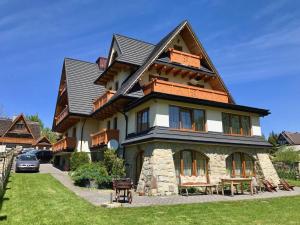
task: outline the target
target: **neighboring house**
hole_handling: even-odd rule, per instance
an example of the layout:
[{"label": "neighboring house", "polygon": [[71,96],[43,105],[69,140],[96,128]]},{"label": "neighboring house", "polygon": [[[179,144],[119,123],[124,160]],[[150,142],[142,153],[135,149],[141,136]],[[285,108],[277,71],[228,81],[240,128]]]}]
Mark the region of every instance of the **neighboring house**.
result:
[{"label": "neighboring house", "polygon": [[48,139],[40,136],[40,132],[41,134],[39,123],[26,120],[22,113],[20,115],[12,119],[10,118],[0,118],[0,145],[4,145],[9,148],[13,148],[17,147],[22,148],[27,148],[31,147],[40,149],[51,148],[51,145]]},{"label": "neighboring house", "polygon": [[279,134],[277,141],[279,145],[284,145],[292,147],[296,150],[299,150],[300,152],[300,133],[296,132],[295,133],[284,131]]},{"label": "neighboring house", "polygon": [[113,35],[112,41],[107,61],[101,57],[95,64],[72,59],[65,59],[63,66],[53,125],[53,130],[63,134],[63,138],[53,146],[56,157],[56,163],[63,168],[68,168],[70,152],[77,151],[91,152],[92,161],[102,159],[103,148],[107,146],[109,140],[116,139],[119,143],[118,155],[124,157],[127,176],[132,178],[137,185],[137,191],[149,195],[162,195],[177,194],[179,178],[183,180],[216,183],[223,177],[245,177],[261,174],[266,178],[278,182],[279,178],[269,158],[268,152],[271,145],[262,138],[260,118],[269,114],[269,110],[237,105],[189,23],[185,20],[156,44],[149,43],[120,35]]}]

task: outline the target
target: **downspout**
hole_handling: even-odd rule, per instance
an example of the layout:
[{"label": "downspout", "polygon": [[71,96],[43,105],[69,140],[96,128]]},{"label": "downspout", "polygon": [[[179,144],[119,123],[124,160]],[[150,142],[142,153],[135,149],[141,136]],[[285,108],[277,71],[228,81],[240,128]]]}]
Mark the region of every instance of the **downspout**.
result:
[{"label": "downspout", "polygon": [[[120,111],[121,115],[122,113],[125,119],[125,140],[127,138],[128,134],[128,117],[124,111]],[[125,161],[125,146],[123,146],[123,158]]]},{"label": "downspout", "polygon": [[80,143],[80,152],[82,152],[82,146],[83,132],[85,124],[87,119],[85,118],[81,128],[81,132]]}]

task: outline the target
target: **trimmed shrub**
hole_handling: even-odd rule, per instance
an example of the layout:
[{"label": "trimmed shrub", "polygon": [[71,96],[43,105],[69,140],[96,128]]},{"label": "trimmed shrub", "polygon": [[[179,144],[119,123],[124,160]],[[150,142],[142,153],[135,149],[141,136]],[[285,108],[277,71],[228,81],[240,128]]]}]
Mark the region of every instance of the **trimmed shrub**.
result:
[{"label": "trimmed shrub", "polygon": [[105,167],[106,167],[108,174],[113,178],[121,178],[125,176],[125,173],[124,160],[118,157],[115,151],[110,149],[106,149],[104,152],[104,158],[103,162]]},{"label": "trimmed shrub", "polygon": [[110,183],[111,179],[108,175],[107,171],[105,167],[102,163],[88,163],[78,167],[75,171],[71,173],[71,176],[74,181],[76,185],[83,186],[93,187],[97,188],[100,187],[104,187],[108,185]]},{"label": "trimmed shrub", "polygon": [[73,171],[74,171],[82,165],[89,163],[90,161],[88,154],[85,152],[75,152],[73,153],[72,154],[70,160],[70,170]]}]

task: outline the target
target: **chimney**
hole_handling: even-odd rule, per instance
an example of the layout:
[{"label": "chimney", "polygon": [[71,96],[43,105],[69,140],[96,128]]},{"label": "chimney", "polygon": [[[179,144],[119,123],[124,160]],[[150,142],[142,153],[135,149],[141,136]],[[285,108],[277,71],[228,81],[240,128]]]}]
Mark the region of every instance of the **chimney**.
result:
[{"label": "chimney", "polygon": [[104,71],[106,69],[107,63],[107,58],[101,57],[99,57],[96,61],[97,65],[98,63],[99,69]]}]

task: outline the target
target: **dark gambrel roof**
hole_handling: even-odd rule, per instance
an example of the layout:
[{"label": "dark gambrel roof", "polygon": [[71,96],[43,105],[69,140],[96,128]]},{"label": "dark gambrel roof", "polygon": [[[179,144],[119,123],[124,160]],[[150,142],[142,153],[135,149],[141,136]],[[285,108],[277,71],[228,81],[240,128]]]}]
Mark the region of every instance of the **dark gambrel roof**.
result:
[{"label": "dark gambrel roof", "polygon": [[64,62],[66,76],[67,90],[68,97],[69,111],[71,114],[90,115],[93,111],[93,101],[100,96],[105,93],[105,89],[103,86],[94,84],[94,81],[101,73],[97,64],[68,58],[66,58]]},{"label": "dark gambrel roof", "polygon": [[206,133],[198,132],[193,132],[173,130],[165,127],[154,127],[147,132],[142,135],[132,137],[125,140],[122,144],[126,145],[152,140],[168,140],[185,141],[199,143],[223,144],[238,145],[262,147],[271,147],[271,144],[264,140],[262,137],[258,136],[244,137],[246,136],[237,136],[225,135],[221,133],[211,132]]},{"label": "dark gambrel roof", "polygon": [[117,57],[117,61],[133,64],[139,66],[143,64],[153,50],[155,46],[154,44],[149,43],[135,39],[117,34],[115,34],[114,37],[120,49],[121,53],[121,55]]}]

